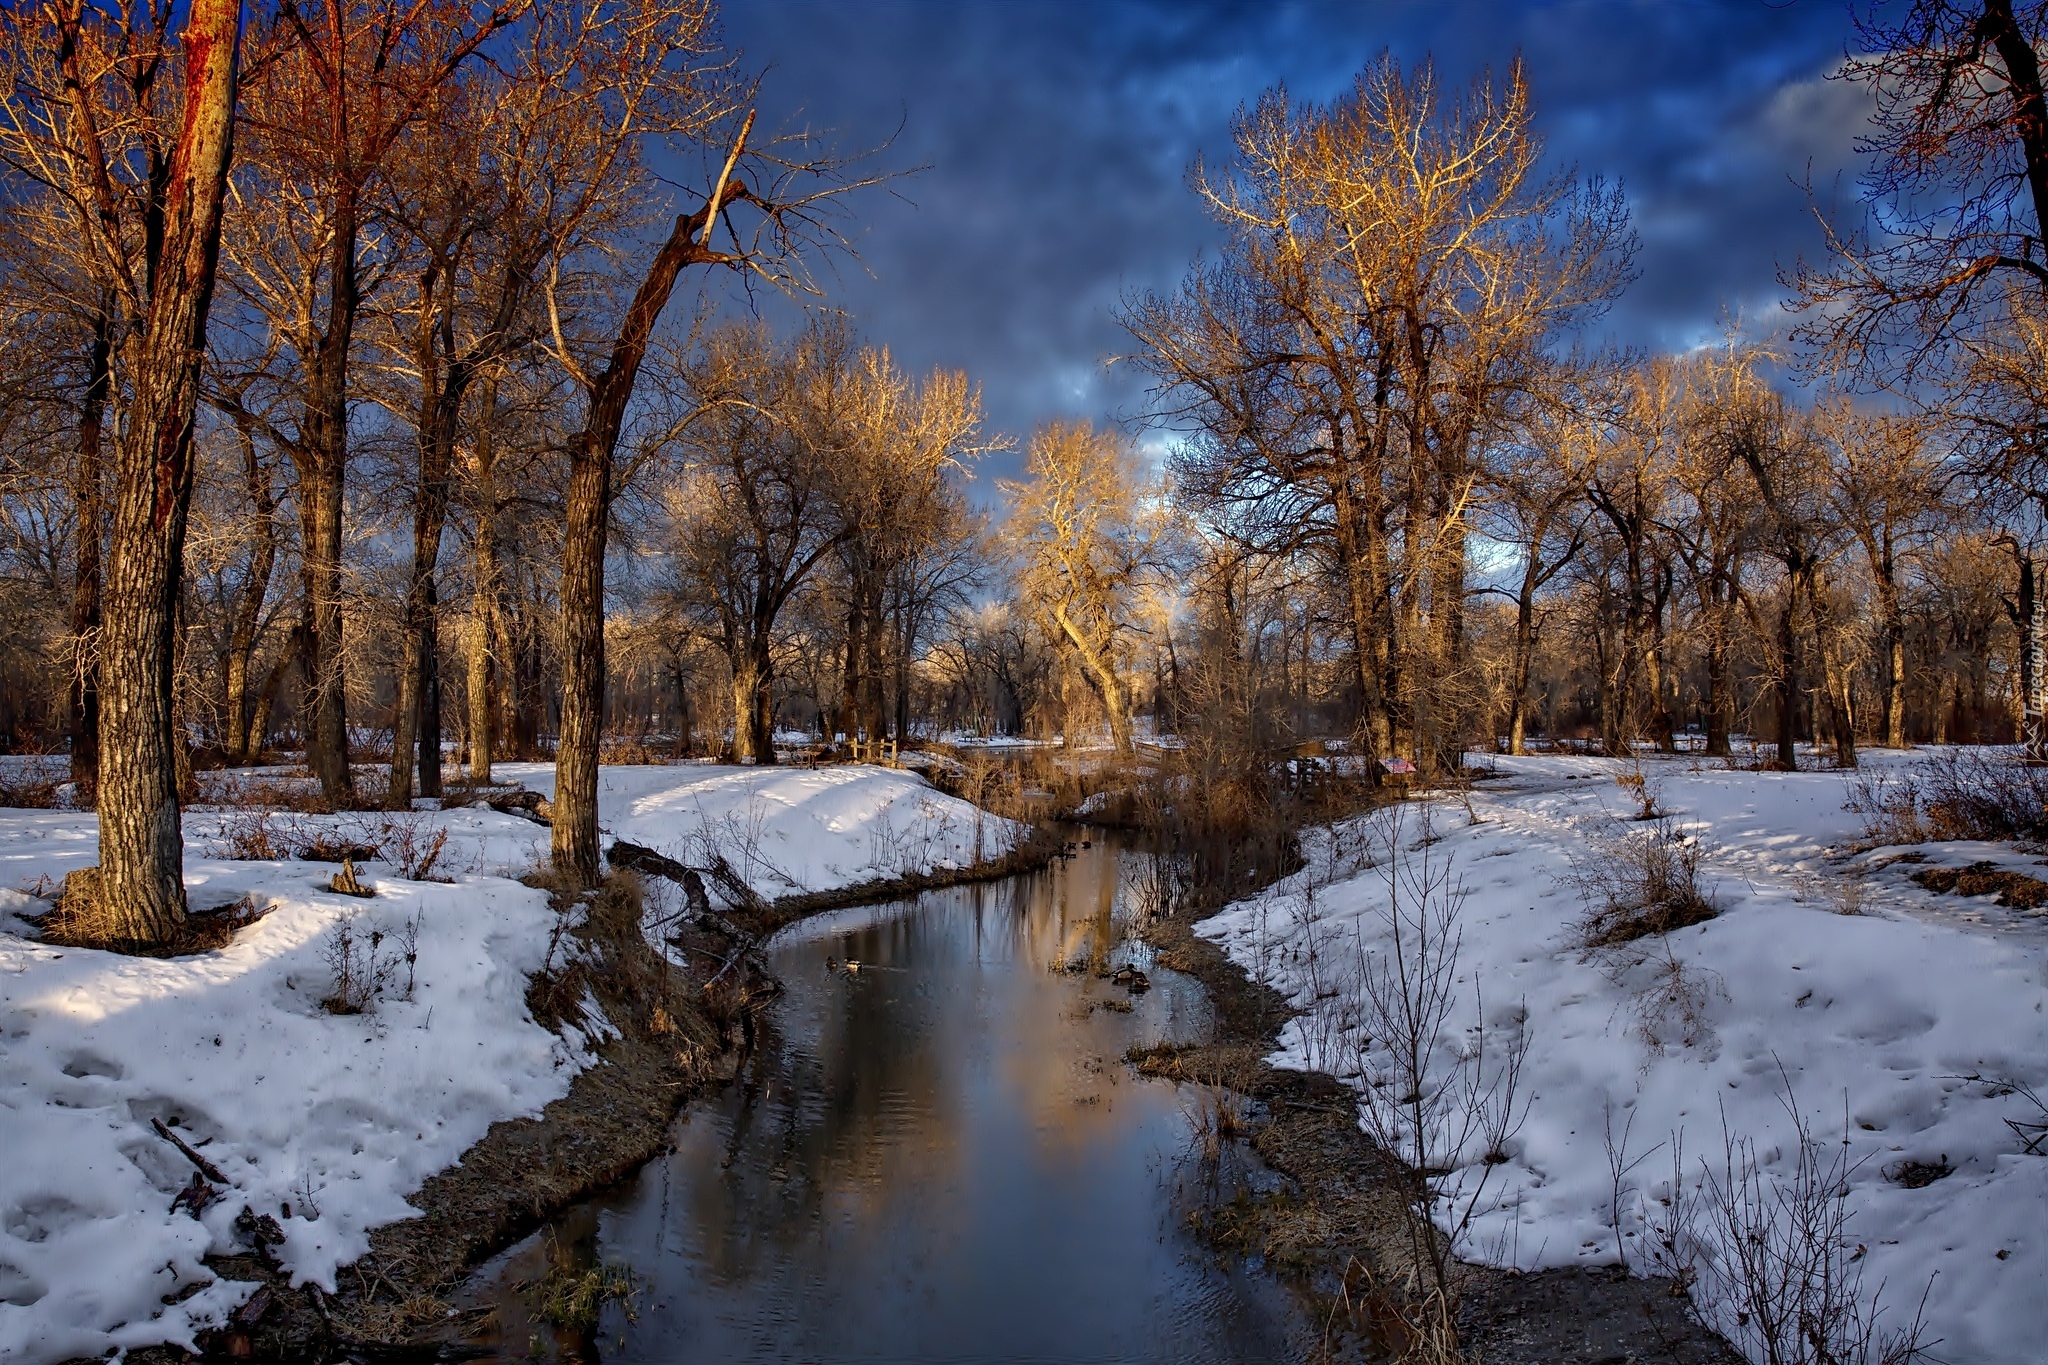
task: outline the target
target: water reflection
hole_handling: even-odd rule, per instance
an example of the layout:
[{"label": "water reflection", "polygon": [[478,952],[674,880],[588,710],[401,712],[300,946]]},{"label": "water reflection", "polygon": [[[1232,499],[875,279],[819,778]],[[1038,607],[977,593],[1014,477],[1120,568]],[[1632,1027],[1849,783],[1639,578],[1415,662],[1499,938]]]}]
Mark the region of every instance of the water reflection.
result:
[{"label": "water reflection", "polygon": [[[499,1299],[506,1359],[534,1352],[619,1361],[970,1361],[1281,1360],[1301,1357],[1307,1332],[1290,1296],[1262,1276],[1221,1264],[1184,1234],[1189,1128],[1174,1086],[1135,1077],[1120,1059],[1133,1044],[1198,1038],[1211,1026],[1207,1001],[1193,981],[1154,969],[1152,990],[1135,996],[1083,969],[1122,961],[1118,855],[1099,846],[1044,873],[806,921],[775,939],[769,955],[790,988],[762,1029],[760,1052],[741,1082],[685,1112],[672,1151],[627,1188],[573,1217],[596,1218],[595,1246],[579,1224],[514,1251],[504,1275],[532,1280],[566,1244],[632,1267],[641,1281],[632,1321],[611,1308],[596,1339],[530,1342],[517,1303]],[[858,971],[828,970],[826,958],[858,961]]]}]

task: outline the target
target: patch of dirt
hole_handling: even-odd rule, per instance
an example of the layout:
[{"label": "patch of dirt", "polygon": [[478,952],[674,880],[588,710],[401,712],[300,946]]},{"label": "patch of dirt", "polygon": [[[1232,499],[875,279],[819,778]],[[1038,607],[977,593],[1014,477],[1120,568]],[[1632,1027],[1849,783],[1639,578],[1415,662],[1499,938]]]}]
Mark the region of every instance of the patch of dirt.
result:
[{"label": "patch of dirt", "polygon": [[[1408,1192],[1416,1176],[1373,1144],[1359,1127],[1355,1098],[1341,1082],[1320,1073],[1277,1070],[1264,1062],[1291,1010],[1277,993],[1251,980],[1217,945],[1196,935],[1190,921],[1168,919],[1147,930],[1160,965],[1196,977],[1208,991],[1218,1018],[1216,1041],[1198,1048],[1161,1046],[1135,1052],[1129,1058],[1143,1074],[1227,1088],[1249,1098],[1248,1141],[1265,1163],[1287,1179],[1285,1187],[1269,1196],[1245,1196],[1203,1212],[1198,1230],[1219,1246],[1262,1257],[1306,1283],[1329,1322],[1372,1351],[1395,1355],[1401,1346],[1365,1284],[1400,1284],[1419,1251],[1418,1236],[1437,1235],[1413,1225]],[[1672,1362],[1676,1365],[1741,1365],[1742,1357],[1692,1318],[1682,1290],[1670,1281],[1631,1277],[1617,1271],[1564,1269],[1524,1275],[1481,1266],[1462,1266],[1458,1288],[1460,1345],[1490,1365],[1622,1365],[1626,1362]]]},{"label": "patch of dirt", "polygon": [[1884,1173],[1887,1179],[1907,1189],[1917,1189],[1924,1188],[1954,1173],[1955,1169],[1943,1154],[1936,1162],[1905,1160],[1885,1168]]},{"label": "patch of dirt", "polygon": [[2003,868],[1988,862],[1979,862],[1964,868],[1931,868],[1911,874],[1911,880],[1936,894],[1951,893],[1970,897],[1997,894],[1996,904],[2003,907],[2031,910],[2048,904],[2048,882],[2023,873]]}]

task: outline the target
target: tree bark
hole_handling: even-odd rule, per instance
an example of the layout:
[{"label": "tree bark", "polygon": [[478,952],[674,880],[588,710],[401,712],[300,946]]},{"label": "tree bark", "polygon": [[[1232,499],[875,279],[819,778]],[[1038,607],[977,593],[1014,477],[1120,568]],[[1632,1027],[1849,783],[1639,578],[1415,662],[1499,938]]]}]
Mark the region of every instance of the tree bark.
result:
[{"label": "tree bark", "polygon": [[772,700],[773,670],[772,657],[749,641],[731,659],[734,724],[732,753],[735,761],[767,766],[776,763],[772,729]]},{"label": "tree bark", "polygon": [[163,225],[147,311],[133,355],[127,431],[118,448],[101,667],[100,889],[110,937],[158,943],[175,934],[185,915],[174,702],[176,618],[194,466],[193,435],[206,330],[217,266],[223,199],[231,155],[241,17],[241,0],[191,0],[182,40],[186,67],[183,117],[164,189]]},{"label": "tree bark", "polygon": [[[441,793],[441,742],[437,572],[450,498],[455,447],[468,390],[482,369],[500,358],[526,286],[526,273],[515,258],[501,272],[491,329],[464,354],[455,354],[455,267],[445,264],[428,269],[421,284],[421,316],[417,350],[421,389],[415,428],[418,464],[412,565],[405,602],[405,637],[394,738],[389,803],[395,810],[409,804],[413,788],[411,776],[415,748],[419,795],[437,798]],[[495,408],[495,384],[485,394],[487,407]]]},{"label": "tree bark", "polygon": [[1798,641],[1796,626],[1797,602],[1796,580],[1788,574],[1785,602],[1781,608],[1778,625],[1778,659],[1776,737],[1776,764],[1781,771],[1797,771],[1796,737],[1799,688]]},{"label": "tree bark", "polygon": [[387,803],[392,810],[409,809],[414,788],[413,773],[417,769],[419,794],[436,798],[440,793],[440,746],[438,694],[438,599],[435,578],[448,505],[455,443],[468,376],[467,366],[457,363],[442,367],[443,347],[453,350],[452,277],[430,268],[422,284],[422,326],[417,358],[422,373],[419,412],[415,423],[417,462],[412,559],[404,605],[404,634]]},{"label": "tree bark", "polygon": [[105,296],[95,317],[88,358],[88,380],[80,411],[77,463],[73,491],[76,513],[74,590],[72,608],[73,657],[70,690],[70,776],[84,805],[94,802],[98,778],[100,709],[97,650],[102,617],[102,539],[105,531],[102,436],[110,386],[114,300]]},{"label": "tree bark", "polygon": [[233,617],[225,667],[226,756],[231,765],[248,762],[252,749],[260,746],[262,735],[252,735],[250,721],[249,672],[276,559],[275,501],[268,475],[258,460],[253,430],[244,422],[238,424],[244,459],[245,492],[255,512],[247,572]]},{"label": "tree bark", "polygon": [[353,189],[343,184],[336,192],[330,253],[327,328],[306,363],[307,377],[298,460],[305,604],[303,673],[307,683],[306,760],[329,805],[342,809],[354,804],[355,792],[349,762],[343,648],[342,556],[344,490],[347,454],[347,380],[349,352],[360,301],[356,269],[357,215]]},{"label": "tree bark", "polygon": [[[1523,579],[1517,597],[1516,627],[1513,642],[1507,734],[1509,754],[1518,756],[1526,753],[1525,734],[1528,690],[1535,636],[1535,597],[1540,581],[1538,557],[1533,545],[1526,559]],[[1541,530],[1534,543],[1541,544]]]}]

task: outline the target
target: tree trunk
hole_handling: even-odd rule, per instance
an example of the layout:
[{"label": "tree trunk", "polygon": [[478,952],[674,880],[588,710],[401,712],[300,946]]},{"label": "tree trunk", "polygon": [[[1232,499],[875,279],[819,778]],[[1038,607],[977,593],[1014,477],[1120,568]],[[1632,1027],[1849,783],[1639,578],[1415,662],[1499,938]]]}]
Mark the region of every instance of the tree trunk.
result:
[{"label": "tree trunk", "polygon": [[772,728],[772,659],[748,642],[731,659],[734,725],[732,754],[735,761],[767,765],[775,764]]},{"label": "tree trunk", "polygon": [[1731,754],[1730,738],[1734,711],[1725,621],[1717,604],[1705,646],[1705,663],[1707,682],[1705,751],[1708,756],[1727,757]]},{"label": "tree trunk", "polygon": [[253,431],[244,422],[239,431],[244,457],[245,492],[255,512],[247,571],[232,622],[225,671],[225,698],[227,718],[226,756],[231,765],[248,762],[252,745],[260,744],[261,736],[251,737],[249,719],[249,671],[276,559],[275,502],[268,477],[258,459]]},{"label": "tree trunk", "polygon": [[492,780],[493,746],[492,668],[488,612],[480,592],[466,631],[467,659],[467,723],[469,746],[469,771],[473,783],[488,783]]},{"label": "tree trunk", "polygon": [[1361,715],[1358,730],[1368,770],[1377,782],[1377,761],[1390,756],[1392,739],[1383,681],[1384,660],[1381,647],[1376,645],[1374,627],[1383,613],[1384,597],[1376,602],[1367,548],[1360,540],[1361,518],[1341,471],[1336,482],[1336,521],[1339,568],[1344,576],[1360,698]]},{"label": "tree trunk", "polygon": [[1853,708],[1848,663],[1841,655],[1826,585],[1815,571],[1810,570],[1806,590],[1821,665],[1822,689],[1827,703],[1829,727],[1838,767],[1853,768],[1857,766]]},{"label": "tree trunk", "polygon": [[865,644],[867,628],[864,595],[855,581],[849,584],[849,607],[847,617],[844,662],[841,681],[842,693],[836,712],[834,734],[843,734],[850,740],[860,739],[861,701],[866,660]]},{"label": "tree trunk", "polygon": [[301,424],[299,466],[306,618],[304,674],[308,682],[307,761],[329,805],[342,809],[355,803],[349,760],[343,644],[342,568],[344,491],[347,455],[348,360],[360,301],[356,270],[357,206],[352,189],[344,184],[335,195],[328,266],[327,328],[306,363],[306,393]]},{"label": "tree trunk", "polygon": [[1538,562],[1532,549],[1525,565],[1524,577],[1517,599],[1517,613],[1512,658],[1507,736],[1509,754],[1518,756],[1526,753],[1525,732],[1528,690],[1534,643],[1534,599],[1538,582]]},{"label": "tree trunk", "polygon": [[460,366],[444,385],[431,364],[425,377],[418,445],[419,472],[415,503],[413,554],[404,609],[404,644],[400,672],[400,693],[394,732],[389,804],[393,810],[410,807],[416,748],[420,795],[440,796],[440,747],[438,664],[438,594],[435,580],[448,507],[455,442],[466,383],[459,382]]},{"label": "tree trunk", "polygon": [[244,752],[251,761],[259,759],[269,733],[269,722],[275,699],[284,677],[297,657],[297,650],[286,649],[269,670],[263,685],[254,698]]},{"label": "tree trunk", "polygon": [[[626,411],[653,330],[683,266],[717,259],[698,239],[724,206],[749,195],[743,184],[722,182],[696,214],[679,216],[631,302],[605,369],[590,383],[584,429],[569,441],[571,471],[562,560],[561,604],[563,652],[561,720],[551,846],[556,869],[586,886],[600,876],[596,801],[598,752],[603,704],[604,572],[612,461]],[[734,151],[736,158],[751,125],[751,115]]]},{"label": "tree trunk", "polygon": [[1781,609],[1778,627],[1779,664],[1777,682],[1776,763],[1780,771],[1797,772],[1796,740],[1799,687],[1796,622],[1797,594],[1793,581],[1788,577],[1785,602]]},{"label": "tree trunk", "polygon": [[114,300],[104,297],[95,319],[89,354],[89,376],[80,411],[77,463],[73,489],[76,512],[74,593],[72,607],[73,656],[70,689],[70,775],[82,804],[92,805],[98,777],[100,705],[96,651],[102,619],[102,540],[105,529],[102,465],[102,437],[110,384]]},{"label": "tree trunk", "polygon": [[599,455],[586,439],[572,458],[561,572],[562,690],[553,821],[552,856],[558,870],[569,874],[585,885],[594,884],[600,873],[597,819],[598,760],[605,672],[603,627],[604,559],[610,488],[610,452]]},{"label": "tree trunk", "polygon": [[231,158],[241,0],[190,0],[183,41],[186,68],[183,118],[165,186],[161,234],[148,308],[128,371],[131,388],[127,431],[119,446],[103,631],[99,884],[108,933],[114,938],[161,943],[176,933],[185,916],[174,703],[175,622],[194,469],[193,432],[207,322],[216,272],[226,177]]},{"label": "tree trunk", "polygon": [[2043,704],[2043,663],[2040,647],[2044,625],[2035,557],[2023,550],[2019,555],[2020,579],[2016,623],[2020,637],[2021,686],[2022,700],[2021,737],[2028,757],[2036,760],[2048,758],[2048,707]]}]

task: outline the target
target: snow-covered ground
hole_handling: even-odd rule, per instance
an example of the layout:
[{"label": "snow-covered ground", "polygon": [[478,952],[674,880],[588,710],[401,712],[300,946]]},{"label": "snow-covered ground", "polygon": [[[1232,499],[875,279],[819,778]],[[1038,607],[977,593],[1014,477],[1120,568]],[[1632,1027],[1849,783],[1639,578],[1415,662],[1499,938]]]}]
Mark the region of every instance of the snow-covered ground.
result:
[{"label": "snow-covered ground", "polygon": [[[609,838],[630,841],[691,864],[709,840],[757,892],[772,899],[791,894],[825,891],[998,857],[1011,849],[1023,827],[939,791],[914,772],[867,765],[768,768],[694,764],[677,766],[618,766],[600,770],[600,821]],[[551,764],[502,764],[495,772],[552,797],[554,776]]]},{"label": "snow-covered ground", "polygon": [[[0,1361],[45,1362],[160,1341],[185,1342],[240,1301],[241,1289],[213,1282],[200,1258],[236,1245],[233,1222],[244,1206],[278,1219],[287,1237],[279,1256],[295,1275],[333,1289],[336,1270],[366,1250],[374,1226],[412,1215],[404,1198],[503,1118],[538,1112],[592,1059],[588,1037],[557,1037],[533,1022],[524,1005],[525,978],[545,960],[556,923],[543,894],[515,880],[546,857],[548,830],[492,810],[315,816],[220,810],[187,813],[187,883],[195,910],[248,900],[269,910],[222,951],[167,961],[40,945],[16,914],[39,912],[67,872],[96,861],[96,819],[88,813],[0,809]],[[764,895],[834,888],[1005,850],[1016,828],[932,790],[913,775],[876,768],[785,770],[694,766],[605,768],[599,810],[610,833],[687,858],[708,834]],[[359,869],[379,894],[363,901],[327,889],[334,865],[292,859],[287,850],[317,835],[357,844],[390,841],[394,826],[421,847],[445,829],[449,839],[430,874],[452,881],[408,881],[383,861]],[[321,1007],[335,980],[327,958],[336,925],[353,915],[360,931],[379,930],[394,975],[374,1012],[340,1017]],[[150,1121],[158,1118],[198,1148],[233,1186],[195,1218],[170,1206],[193,1169]],[[552,768],[508,764],[506,774],[550,792]],[[238,860],[259,832],[280,846],[277,860]],[[398,962],[407,925],[417,925],[416,962]]]},{"label": "snow-covered ground", "polygon": [[[1609,839],[1642,829],[1614,764],[1585,758],[1492,759],[1506,775],[1471,796],[1432,803],[1427,832],[1413,804],[1401,814],[1400,858],[1448,860],[1464,891],[1458,1001],[1439,1062],[1446,1074],[1471,1046],[1476,986],[1494,1054],[1525,1017],[1527,1115],[1460,1250],[1528,1268],[1616,1262],[1615,1208],[1630,1265],[1644,1267],[1672,1185],[1672,1151],[1682,1141],[1688,1186],[1698,1186],[1702,1157],[1721,1175],[1727,1134],[1749,1140],[1768,1175],[1787,1175],[1798,1143],[1785,1103],[1792,1096],[1829,1164],[1844,1140],[1851,1165],[1847,1211],[1867,1297],[1882,1285],[1894,1327],[1908,1320],[1926,1290],[1926,1333],[1941,1360],[2016,1364],[2043,1360],[2048,1325],[2048,1156],[2025,1155],[2007,1120],[2045,1117],[1998,1080],[2048,1093],[2048,913],[2006,910],[1913,885],[1896,849],[1841,857],[1863,834],[1839,774],[1723,771],[1683,759],[1641,765],[1680,829],[1698,842],[1720,915],[1628,954],[1584,952],[1572,929],[1585,904],[1569,873]],[[1358,1073],[1358,1052],[1341,1035],[1358,1016],[1360,962],[1386,950],[1389,871],[1380,824],[1379,867],[1363,866],[1374,836],[1359,822],[1310,840],[1310,868],[1205,923],[1202,930],[1310,1012],[1288,1024],[1277,1061]],[[1928,844],[1919,849],[1935,864],[1968,864],[1992,854],[1992,846]],[[1954,1171],[1917,1189],[1893,1179],[1908,1160]],[[1478,1143],[1460,1154],[1447,1186],[1467,1185],[1480,1169]],[[1619,1202],[1605,1136],[1629,1141]],[[1994,859],[2048,877],[2036,857],[2004,846]]]}]

